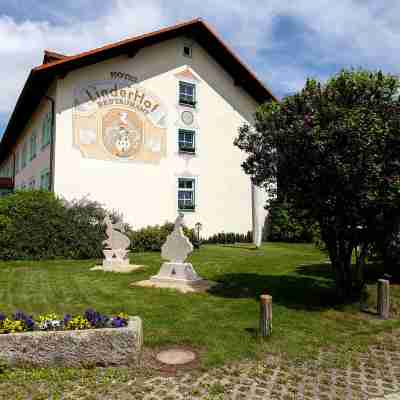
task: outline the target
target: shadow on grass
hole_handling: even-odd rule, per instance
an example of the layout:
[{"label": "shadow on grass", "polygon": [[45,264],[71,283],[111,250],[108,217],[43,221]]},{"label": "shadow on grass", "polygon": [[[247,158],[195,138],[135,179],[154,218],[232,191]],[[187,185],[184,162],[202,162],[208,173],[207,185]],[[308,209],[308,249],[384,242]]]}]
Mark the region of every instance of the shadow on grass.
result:
[{"label": "shadow on grass", "polygon": [[260,249],[254,246],[250,245],[243,245],[225,244],[220,245],[223,247],[237,249],[244,250],[248,250],[253,251],[260,250]]},{"label": "shadow on grass", "polygon": [[[320,264],[300,265],[296,268],[296,273],[303,276],[317,277],[327,279],[333,279],[333,273],[332,269],[331,264],[325,263]],[[382,264],[378,263],[368,263],[364,271],[364,277],[367,284],[371,284],[376,283],[378,279],[384,278],[384,268]],[[353,263],[352,267],[354,272],[356,267]]]},{"label": "shadow on grass", "polygon": [[295,275],[262,275],[254,273],[221,274],[217,280],[219,283],[208,292],[216,296],[231,298],[254,298],[258,299],[261,294],[268,294],[272,296],[275,304],[283,305],[289,308],[307,310],[322,310],[337,305],[333,282],[314,278]]},{"label": "shadow on grass", "polygon": [[303,264],[298,266],[295,271],[298,275],[304,276],[308,276],[316,278],[332,279],[333,275],[332,274],[332,269],[330,264],[326,263],[321,263],[317,264],[311,264],[307,265]]}]

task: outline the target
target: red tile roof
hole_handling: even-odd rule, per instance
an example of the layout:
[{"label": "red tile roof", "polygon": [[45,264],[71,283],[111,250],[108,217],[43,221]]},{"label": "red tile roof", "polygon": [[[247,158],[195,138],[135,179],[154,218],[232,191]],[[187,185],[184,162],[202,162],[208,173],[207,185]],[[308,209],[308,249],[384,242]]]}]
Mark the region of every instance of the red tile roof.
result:
[{"label": "red tile roof", "polygon": [[66,55],[62,54],[52,51],[48,50],[44,50],[43,64],[47,64],[53,62],[53,61],[57,61],[66,57],[67,57]]},{"label": "red tile roof", "polygon": [[47,51],[44,57],[43,64],[31,70],[27,80],[14,109],[0,145],[0,162],[4,159],[31,115],[40,101],[47,91],[54,78],[62,76],[75,69],[96,63],[124,54],[134,54],[141,48],[183,35],[191,37],[207,50],[212,57],[233,77],[235,84],[241,86],[259,103],[276,99],[270,91],[239,59],[223,42],[207,23],[200,19],[196,19],[182,23],[150,33],[124,40],[75,55],[67,56],[58,53]]}]

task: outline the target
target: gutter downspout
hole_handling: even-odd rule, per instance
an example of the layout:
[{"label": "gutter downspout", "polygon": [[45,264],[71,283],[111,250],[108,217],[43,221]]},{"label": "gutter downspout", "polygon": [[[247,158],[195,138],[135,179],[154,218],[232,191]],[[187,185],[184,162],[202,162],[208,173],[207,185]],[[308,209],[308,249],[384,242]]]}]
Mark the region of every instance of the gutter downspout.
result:
[{"label": "gutter downspout", "polygon": [[54,137],[55,119],[55,100],[51,97],[47,95],[44,95],[45,98],[50,101],[51,105],[51,124],[50,145],[50,156],[49,177],[49,190],[54,193],[54,153],[55,147],[54,143],[55,143]]}]

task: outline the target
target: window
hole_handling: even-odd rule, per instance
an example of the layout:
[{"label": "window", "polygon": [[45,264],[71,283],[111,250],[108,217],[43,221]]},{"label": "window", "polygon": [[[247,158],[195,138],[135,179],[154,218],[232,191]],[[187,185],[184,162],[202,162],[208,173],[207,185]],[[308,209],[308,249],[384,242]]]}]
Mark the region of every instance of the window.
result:
[{"label": "window", "polygon": [[183,47],[183,54],[185,57],[192,58],[192,47],[189,45],[185,44]]},{"label": "window", "polygon": [[27,143],[26,140],[23,144],[21,158],[21,170],[25,168],[27,164]]},{"label": "window", "polygon": [[50,177],[49,170],[47,169],[42,171],[40,179],[40,189],[45,190],[50,190]]},{"label": "window", "polygon": [[195,180],[190,178],[178,178],[178,209],[182,211],[195,211]]},{"label": "window", "polygon": [[37,137],[36,132],[33,132],[30,138],[30,160],[32,160],[36,157],[37,153]]},{"label": "window", "polygon": [[195,154],[195,132],[191,130],[189,130],[179,129],[178,136],[179,153],[180,152]]},{"label": "window", "polygon": [[179,84],[179,103],[184,105],[188,105],[194,107],[195,107],[196,103],[195,88],[195,84],[180,81]]},{"label": "window", "polygon": [[42,149],[46,147],[50,142],[51,132],[51,113],[48,113],[45,117],[42,123],[42,138],[41,143],[42,143],[41,147]]}]

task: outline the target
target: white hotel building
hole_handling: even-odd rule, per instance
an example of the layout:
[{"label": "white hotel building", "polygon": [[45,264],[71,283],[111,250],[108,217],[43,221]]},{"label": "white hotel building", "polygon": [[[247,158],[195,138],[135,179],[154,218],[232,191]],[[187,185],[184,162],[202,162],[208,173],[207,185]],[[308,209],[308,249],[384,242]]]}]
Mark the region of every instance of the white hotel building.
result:
[{"label": "white hotel building", "polygon": [[50,190],[67,199],[75,199],[87,196],[123,213],[124,219],[136,228],[175,220],[178,211],[184,211],[186,224],[192,228],[198,221],[202,223],[204,237],[221,231],[244,233],[252,229],[253,220],[264,221],[263,195],[253,187],[240,166],[246,156],[232,144],[240,126],[250,122],[258,104],[275,99],[271,93],[201,19],[188,22],[72,56],[46,51],[42,65],[32,70],[20,95],[0,145],[0,190],[41,188]]}]

